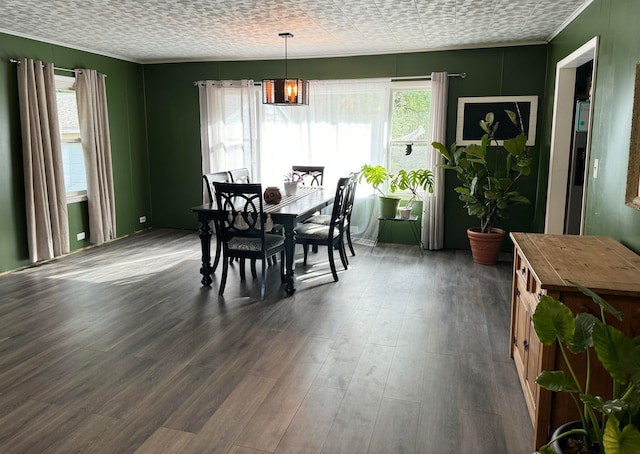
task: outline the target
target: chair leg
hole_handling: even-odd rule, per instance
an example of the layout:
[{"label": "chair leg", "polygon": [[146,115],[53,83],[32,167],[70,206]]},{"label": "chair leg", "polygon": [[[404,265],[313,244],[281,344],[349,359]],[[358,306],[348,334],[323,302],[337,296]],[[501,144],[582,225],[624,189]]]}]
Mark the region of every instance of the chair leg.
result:
[{"label": "chair leg", "polygon": [[223,256],[223,267],[220,285],[219,288],[219,295],[222,296],[224,292],[225,287],[227,278],[228,270],[229,259],[225,256]]},{"label": "chair leg", "polygon": [[212,269],[212,273],[216,273],[215,272],[219,263],[221,252],[222,246],[222,242],[219,236],[219,235],[216,234],[216,249],[214,261]]},{"label": "chair leg", "polygon": [[338,244],[338,249],[341,260],[344,267],[344,269],[348,269],[348,261],[346,256],[346,252],[344,246],[344,242],[342,238],[340,238]]},{"label": "chair leg", "polygon": [[243,258],[241,259],[239,259],[240,273],[241,280],[245,280],[246,279],[245,270],[245,259]]},{"label": "chair leg", "polygon": [[334,278],[334,282],[339,280],[335,266],[333,254],[333,248],[334,248],[333,244],[329,244],[328,246],[328,250],[329,262],[332,274]]},{"label": "chair leg", "polygon": [[273,265],[277,265],[277,255],[272,255],[274,256],[271,256],[272,263]]},{"label": "chair leg", "polygon": [[313,253],[317,253],[318,251],[318,245],[314,244],[312,247],[312,251]]},{"label": "chair leg", "polygon": [[[266,286],[266,260],[263,255],[263,257],[261,261],[262,266],[261,273],[261,300],[264,300],[265,296]],[[255,271],[255,260],[253,263],[253,268]]]},{"label": "chair leg", "polygon": [[303,255],[304,253],[303,265],[305,266],[307,265],[308,249],[308,244],[303,244]]},{"label": "chair leg", "polygon": [[349,227],[346,231],[347,240],[350,251],[353,257],[354,256],[356,255],[354,250],[351,238],[350,229]]},{"label": "chair leg", "polygon": [[[252,277],[255,278],[257,277],[256,264],[256,260],[254,259],[252,259],[250,264]],[[263,262],[263,268],[264,266],[264,260]]]}]

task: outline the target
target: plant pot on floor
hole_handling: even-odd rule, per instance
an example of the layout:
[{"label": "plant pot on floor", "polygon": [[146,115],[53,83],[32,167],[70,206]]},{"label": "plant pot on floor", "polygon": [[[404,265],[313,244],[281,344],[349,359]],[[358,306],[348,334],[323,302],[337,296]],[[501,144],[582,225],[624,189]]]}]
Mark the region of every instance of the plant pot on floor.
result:
[{"label": "plant pot on floor", "polygon": [[400,199],[396,197],[379,196],[379,205],[380,217],[390,219],[396,217],[397,212],[400,201]]},{"label": "plant pot on floor", "polygon": [[498,228],[492,228],[490,232],[485,233],[481,233],[480,228],[475,227],[467,229],[467,233],[470,243],[470,245],[474,262],[483,265],[494,265],[497,263],[504,239],[506,235],[506,231]]},{"label": "plant pot on floor", "polygon": [[[588,453],[596,454],[600,452],[597,448],[597,445],[593,448],[583,446],[584,442],[583,438],[579,436],[568,435],[551,443],[551,448],[555,454],[590,454]],[[562,434],[574,429],[580,429],[582,425],[581,421],[573,421],[564,424],[557,428],[552,435],[552,439],[554,439]]]}]

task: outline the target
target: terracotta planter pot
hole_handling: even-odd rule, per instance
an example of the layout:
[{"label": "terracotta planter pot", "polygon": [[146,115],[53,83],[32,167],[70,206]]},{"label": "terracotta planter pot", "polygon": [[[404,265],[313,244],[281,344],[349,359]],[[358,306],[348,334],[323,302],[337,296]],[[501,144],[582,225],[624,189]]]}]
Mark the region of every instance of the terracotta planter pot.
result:
[{"label": "terracotta planter pot", "polygon": [[501,251],[501,246],[506,235],[506,231],[498,228],[492,228],[489,233],[481,233],[479,228],[469,228],[467,232],[474,262],[483,265],[494,265],[498,262],[498,257]]}]

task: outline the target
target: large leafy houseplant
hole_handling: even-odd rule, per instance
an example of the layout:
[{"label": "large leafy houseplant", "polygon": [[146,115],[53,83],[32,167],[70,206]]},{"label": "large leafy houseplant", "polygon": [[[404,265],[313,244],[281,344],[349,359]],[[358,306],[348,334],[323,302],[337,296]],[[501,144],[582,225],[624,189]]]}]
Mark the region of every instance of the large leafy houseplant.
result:
[{"label": "large leafy houseplant", "polygon": [[455,190],[470,215],[480,219],[480,233],[490,233],[496,220],[508,217],[509,206],[528,203],[528,199],[516,190],[516,186],[521,177],[529,175],[531,171],[531,161],[530,151],[526,144],[527,138],[524,132],[521,116],[510,110],[505,110],[512,123],[519,129],[520,133],[513,138],[504,140],[501,148],[495,135],[499,125],[492,112],[486,114],[485,119],[478,122],[484,133],[479,144],[472,144],[465,147],[458,147],[455,143],[448,149],[441,142],[433,142],[433,146],[440,152],[446,161],[442,168],[455,172],[461,184]]},{"label": "large leafy houseplant", "polygon": [[[580,415],[581,423],[580,427],[561,434],[557,438],[577,436],[582,444],[591,448],[593,453],[616,454],[640,454],[640,336],[632,339],[606,322],[605,314],[609,314],[620,321],[623,315],[597,294],[579,284],[572,282],[582,292],[593,299],[600,309],[600,317],[585,313],[578,313],[575,317],[569,308],[559,301],[546,295],[542,295],[533,316],[534,328],[541,343],[545,345],[557,344],[568,371],[543,371],[536,379],[537,384],[550,391],[570,393]],[[590,394],[591,368],[589,353],[593,349],[598,360],[613,380],[612,399],[608,400]],[[568,352],[586,356],[586,371],[584,383],[578,380]],[[537,453],[553,454],[552,441],[541,447]]]}]

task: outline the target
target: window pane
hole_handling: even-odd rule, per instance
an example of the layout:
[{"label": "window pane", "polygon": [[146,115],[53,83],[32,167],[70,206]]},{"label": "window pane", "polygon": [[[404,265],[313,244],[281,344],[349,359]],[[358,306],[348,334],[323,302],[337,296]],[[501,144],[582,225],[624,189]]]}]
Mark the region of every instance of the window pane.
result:
[{"label": "window pane", "polygon": [[390,145],[389,160],[388,169],[390,173],[395,174],[401,169],[409,170],[426,168],[427,145],[424,141],[420,143],[413,143],[411,155],[406,155],[406,144],[402,143],[403,144],[394,143]]},{"label": "window pane", "polygon": [[65,186],[66,192],[83,191],[87,190],[85,167],[82,146],[79,142],[68,143],[62,142],[62,157],[63,161]]},{"label": "window pane", "polygon": [[87,191],[84,157],[80,140],[80,132],[77,108],[76,96],[75,91],[59,89],[56,92],[57,100],[59,127],[62,144],[62,156],[64,172],[64,177],[66,192]]},{"label": "window pane", "polygon": [[430,91],[424,90],[393,91],[392,118],[392,126],[391,139],[403,141],[422,140],[427,140],[430,104]]}]

